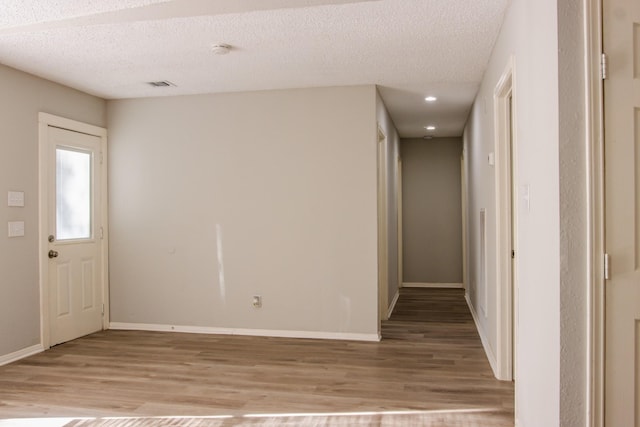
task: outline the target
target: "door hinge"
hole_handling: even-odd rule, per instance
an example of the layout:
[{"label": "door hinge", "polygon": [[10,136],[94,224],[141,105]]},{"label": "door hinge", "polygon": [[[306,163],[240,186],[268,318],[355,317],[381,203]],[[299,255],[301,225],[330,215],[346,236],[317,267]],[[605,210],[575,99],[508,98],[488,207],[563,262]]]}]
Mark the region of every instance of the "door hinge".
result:
[{"label": "door hinge", "polygon": [[604,80],[608,78],[608,59],[606,54],[602,52],[601,57],[601,62],[600,66],[601,70],[601,74],[602,80]]},{"label": "door hinge", "polygon": [[103,318],[104,316],[105,309],[104,304],[104,302],[102,305],[102,309],[101,314]]},{"label": "door hinge", "polygon": [[104,158],[103,152],[100,152],[100,163],[102,166]]},{"label": "door hinge", "polygon": [[101,240],[104,239],[104,229],[101,225],[100,230],[100,238]]},{"label": "door hinge", "polygon": [[604,279],[609,281],[610,277],[610,257],[608,253],[604,253],[603,267]]},{"label": "door hinge", "polygon": [[515,251],[513,250],[511,250],[511,258],[514,259],[515,259]]}]

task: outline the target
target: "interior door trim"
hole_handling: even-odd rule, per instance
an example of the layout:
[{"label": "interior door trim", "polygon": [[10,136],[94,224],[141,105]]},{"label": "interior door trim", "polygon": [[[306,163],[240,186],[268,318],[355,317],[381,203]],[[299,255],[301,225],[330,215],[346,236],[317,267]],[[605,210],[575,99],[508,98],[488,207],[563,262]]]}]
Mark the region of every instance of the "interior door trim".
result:
[{"label": "interior door trim", "polygon": [[[517,251],[517,222],[518,214],[512,201],[513,195],[513,188],[517,188],[517,149],[517,133],[513,131],[517,118],[516,69],[515,56],[509,56],[506,66],[494,90],[495,143],[496,221],[496,318],[496,378],[505,381],[512,381],[514,376],[513,370],[515,353],[514,336],[517,332],[514,321],[517,317],[517,272],[513,259],[513,250]],[[487,298],[487,288],[485,279],[485,298]],[[513,104],[508,103],[510,97]]]},{"label": "interior door trim", "polygon": [[103,306],[102,329],[108,329],[109,321],[108,242],[109,235],[108,224],[108,217],[107,144],[107,129],[46,113],[40,112],[38,116],[39,135],[38,160],[38,198],[39,274],[41,342],[44,349],[50,348],[49,291],[48,287],[49,261],[47,254],[48,243],[47,239],[48,231],[48,170],[49,166],[48,159],[49,142],[48,133],[48,127],[54,127],[95,136],[100,138],[101,164],[101,181],[102,185],[101,198],[99,202],[102,218],[102,231],[101,240],[102,250],[101,293]]},{"label": "interior door trim", "polygon": [[604,105],[603,82],[601,74],[601,55],[603,51],[602,0],[585,0],[585,39],[586,107],[587,156],[588,214],[588,249],[589,253],[588,276],[589,286],[587,314],[588,318],[588,341],[587,418],[589,427],[604,427],[604,352],[605,348],[604,335],[605,328],[604,293],[604,155]]}]

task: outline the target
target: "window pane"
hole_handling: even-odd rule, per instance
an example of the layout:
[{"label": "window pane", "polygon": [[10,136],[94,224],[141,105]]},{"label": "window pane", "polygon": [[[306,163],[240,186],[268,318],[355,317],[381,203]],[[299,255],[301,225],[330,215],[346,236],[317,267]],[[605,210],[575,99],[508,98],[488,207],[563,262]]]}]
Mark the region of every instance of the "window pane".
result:
[{"label": "window pane", "polygon": [[91,237],[91,153],[77,151],[61,148],[56,148],[56,224],[57,240],[82,239]]}]

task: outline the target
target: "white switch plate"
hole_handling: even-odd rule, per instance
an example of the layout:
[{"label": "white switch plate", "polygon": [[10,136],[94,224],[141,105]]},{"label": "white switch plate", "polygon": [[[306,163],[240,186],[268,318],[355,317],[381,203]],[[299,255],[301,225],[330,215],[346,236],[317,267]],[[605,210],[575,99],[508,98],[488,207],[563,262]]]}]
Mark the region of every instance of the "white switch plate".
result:
[{"label": "white switch plate", "polygon": [[11,207],[24,207],[24,192],[20,191],[9,191],[8,194],[8,206]]},{"label": "white switch plate", "polygon": [[11,222],[8,222],[8,236],[11,237],[21,237],[25,235],[25,225],[24,221],[15,221]]}]

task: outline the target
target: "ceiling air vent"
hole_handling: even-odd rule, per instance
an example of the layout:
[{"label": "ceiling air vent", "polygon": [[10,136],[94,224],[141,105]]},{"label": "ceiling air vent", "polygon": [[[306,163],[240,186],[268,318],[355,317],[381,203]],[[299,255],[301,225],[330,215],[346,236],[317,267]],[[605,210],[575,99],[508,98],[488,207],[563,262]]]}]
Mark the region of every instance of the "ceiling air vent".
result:
[{"label": "ceiling air vent", "polygon": [[176,85],[168,81],[154,81],[146,83],[153,87],[175,87]]}]

